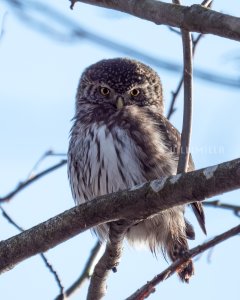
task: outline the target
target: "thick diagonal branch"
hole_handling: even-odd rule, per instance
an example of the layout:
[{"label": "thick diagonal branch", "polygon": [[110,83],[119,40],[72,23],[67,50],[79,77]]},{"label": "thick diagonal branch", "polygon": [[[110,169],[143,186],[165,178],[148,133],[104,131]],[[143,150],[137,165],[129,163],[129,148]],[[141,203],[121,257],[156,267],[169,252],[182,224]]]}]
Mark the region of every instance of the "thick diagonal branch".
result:
[{"label": "thick diagonal branch", "polygon": [[[166,3],[155,0],[117,0],[77,0],[80,2],[103,7],[124,12],[132,15],[155,23],[159,25],[162,24],[184,29],[188,31],[208,34],[212,34],[231,39],[240,41],[240,18],[217,12],[200,5],[193,5],[189,7],[180,5]],[[73,3],[78,2],[75,0],[69,0]]]},{"label": "thick diagonal branch", "polygon": [[82,204],[56,216],[51,219],[7,240],[0,242],[0,272],[8,270],[16,264],[38,253],[43,252],[92,227],[103,223],[115,221],[121,219],[132,220],[137,218],[141,220],[159,212],[175,206],[203,200],[209,197],[240,188],[240,159],[236,159],[222,164],[188,173],[171,176],[149,182],[129,190],[114,193],[99,197],[89,202]]}]

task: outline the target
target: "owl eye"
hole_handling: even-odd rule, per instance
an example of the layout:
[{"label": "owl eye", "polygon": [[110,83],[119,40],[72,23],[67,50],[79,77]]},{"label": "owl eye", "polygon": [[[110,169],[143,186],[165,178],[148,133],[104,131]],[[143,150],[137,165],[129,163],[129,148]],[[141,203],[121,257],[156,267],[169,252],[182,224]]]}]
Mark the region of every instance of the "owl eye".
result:
[{"label": "owl eye", "polygon": [[106,87],[100,87],[100,92],[103,96],[107,96],[110,92],[110,90]]},{"label": "owl eye", "polygon": [[135,89],[131,90],[130,94],[135,97],[138,95],[139,95],[140,91],[138,89]]}]

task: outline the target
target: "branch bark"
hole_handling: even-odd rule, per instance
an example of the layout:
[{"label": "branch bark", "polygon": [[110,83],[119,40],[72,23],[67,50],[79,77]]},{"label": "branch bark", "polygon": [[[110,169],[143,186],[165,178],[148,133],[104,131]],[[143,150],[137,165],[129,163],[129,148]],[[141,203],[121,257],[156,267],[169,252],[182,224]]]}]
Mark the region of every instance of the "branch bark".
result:
[{"label": "branch bark", "polygon": [[123,246],[123,242],[125,234],[131,223],[130,221],[120,221],[118,222],[114,222],[110,224],[109,237],[109,241],[106,246],[106,250],[95,267],[94,272],[92,276],[88,292],[87,300],[98,300],[103,298],[106,293],[107,288],[106,281],[110,271],[112,270],[115,271],[119,263],[121,257]]},{"label": "branch bark", "polygon": [[[176,27],[187,30],[187,31],[196,32],[207,34],[212,34],[235,40],[240,41],[240,18],[217,12],[209,9],[201,5],[193,5],[189,7],[180,5],[166,3],[154,0],[121,0],[117,1],[113,0],[78,0],[78,2],[82,2],[84,3],[116,10],[156,23],[158,25],[166,25]],[[71,8],[77,0],[71,1]]]},{"label": "branch bark", "polygon": [[219,194],[240,188],[240,159],[236,159],[225,163],[192,172],[166,177],[162,179],[152,181],[125,191],[114,193],[99,197],[91,201],[75,207],[56,216],[28,230],[0,243],[0,272],[8,270],[18,263],[38,253],[43,252],[92,227],[103,223],[115,221],[121,219],[136,220],[136,210],[138,213],[138,220],[144,219],[154,214],[178,205],[188,204],[192,202],[201,201],[208,197],[215,196]]},{"label": "branch bark", "polygon": [[187,30],[182,30],[183,59],[184,63],[184,68],[183,72],[184,80],[184,107],[183,122],[181,138],[181,145],[179,158],[177,172],[178,173],[186,172],[188,167],[189,157],[189,152],[191,135],[192,123],[192,38],[190,32],[186,31]]}]

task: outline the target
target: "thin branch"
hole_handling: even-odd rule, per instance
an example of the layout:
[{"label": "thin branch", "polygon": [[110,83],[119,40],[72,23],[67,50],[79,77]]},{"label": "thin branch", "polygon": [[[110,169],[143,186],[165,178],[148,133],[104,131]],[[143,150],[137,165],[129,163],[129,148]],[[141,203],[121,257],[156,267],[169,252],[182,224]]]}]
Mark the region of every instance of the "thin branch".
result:
[{"label": "thin branch", "polygon": [[223,203],[219,200],[216,200],[212,201],[207,201],[203,202],[203,205],[208,207],[212,207],[225,209],[230,210],[238,217],[240,217],[240,206],[231,204]]},{"label": "thin branch", "polygon": [[3,217],[14,227],[21,232],[22,232],[25,230],[15,222],[3,208],[0,204],[0,209],[2,212]]},{"label": "thin branch", "polygon": [[109,241],[106,246],[105,252],[95,267],[94,272],[92,276],[88,292],[87,300],[99,300],[103,298],[106,293],[107,288],[106,281],[109,274],[112,269],[115,272],[120,260],[121,255],[123,246],[122,246],[125,234],[127,230],[131,224],[131,222],[125,221],[122,222],[118,221],[119,222],[114,222],[110,224],[109,235]]},{"label": "thin branch", "polygon": [[178,35],[181,35],[181,31],[180,30],[173,27],[170,27],[169,25],[168,29]]},{"label": "thin branch", "polygon": [[155,291],[154,287],[171,276],[183,265],[190,259],[209,249],[226,240],[240,233],[240,225],[237,226],[219,235],[207,242],[192,249],[187,252],[185,252],[183,256],[170,265],[167,269],[155,277],[129,297],[125,300],[142,300],[147,298],[151,293]]},{"label": "thin branch", "polygon": [[40,255],[45,264],[45,265],[54,277],[56,282],[58,286],[60,291],[59,296],[60,294],[60,300],[64,300],[65,298],[64,288],[61,282],[61,280],[58,274],[54,269],[52,265],[53,264],[50,264],[48,260],[44,254],[42,253],[40,253]]},{"label": "thin branch", "polygon": [[[101,244],[98,242],[97,242],[94,247],[91,251],[88,259],[83,270],[81,275],[80,276],[66,291],[64,295],[68,298],[69,297],[73,295],[77,290],[81,288],[86,281],[89,280],[92,275],[94,266],[96,261],[96,259],[99,253],[102,248],[102,244]],[[62,295],[58,295],[55,299],[56,300],[61,300]]]},{"label": "thin branch", "polygon": [[191,6],[187,6],[165,3],[161,1],[153,0],[144,1],[134,0],[77,0],[80,2],[84,3],[116,10],[153,22],[158,25],[162,24],[183,29],[190,32],[197,32],[207,34],[212,34],[235,40],[240,41],[240,18],[217,12],[196,4]]},{"label": "thin branch", "polygon": [[189,157],[189,152],[191,135],[192,117],[192,38],[190,32],[183,30],[182,31],[183,57],[184,63],[184,69],[183,73],[184,79],[184,107],[183,122],[181,138],[181,145],[178,164],[177,173],[186,172],[188,167]]},{"label": "thin branch", "polygon": [[[182,87],[184,79],[184,75],[183,73],[175,91],[173,92],[172,93],[172,99],[170,103],[171,103],[169,109],[167,116],[168,119],[170,119],[172,115],[173,115],[176,110],[175,106],[176,100]],[[199,34],[195,40],[192,36],[192,56],[193,58],[196,50],[197,45],[204,35],[203,34]]]},{"label": "thin branch", "polygon": [[22,182],[12,191],[6,195],[2,197],[0,197],[0,203],[6,202],[10,200],[18,193],[42,177],[52,172],[61,167],[67,163],[67,160],[61,160],[60,162],[54,165],[35,175],[31,178],[28,179],[23,182]]},{"label": "thin branch", "polygon": [[[142,220],[162,211],[178,205],[182,205],[203,200],[232,190],[240,188],[240,158],[232,161],[227,162],[214,166],[195,171],[162,178],[162,179],[152,181],[128,190],[101,196],[77,206],[11,238],[0,242],[0,273],[9,269],[18,263],[34,255],[45,251],[76,235],[102,223],[112,222],[120,219],[131,220]],[[171,196],[174,189],[174,197]]]},{"label": "thin branch", "polygon": [[[61,283],[61,282],[60,278],[57,273],[54,269],[52,265],[51,265],[46,257],[43,253],[40,253],[40,255],[43,261],[47,268],[54,277],[57,284],[59,288],[60,292],[60,296],[62,296],[58,299],[61,300],[64,298],[64,289]],[[24,229],[15,222],[10,216],[3,208],[0,204],[0,209],[2,212],[3,217],[12,225],[18,230],[21,232],[24,232]]]},{"label": "thin branch", "polygon": [[42,162],[48,157],[50,156],[53,157],[57,157],[61,156],[66,157],[67,155],[68,154],[61,153],[57,153],[50,149],[50,150],[47,151],[42,155],[41,156],[34,165],[31,169],[27,177],[27,179],[31,178],[36,171],[39,167]]}]

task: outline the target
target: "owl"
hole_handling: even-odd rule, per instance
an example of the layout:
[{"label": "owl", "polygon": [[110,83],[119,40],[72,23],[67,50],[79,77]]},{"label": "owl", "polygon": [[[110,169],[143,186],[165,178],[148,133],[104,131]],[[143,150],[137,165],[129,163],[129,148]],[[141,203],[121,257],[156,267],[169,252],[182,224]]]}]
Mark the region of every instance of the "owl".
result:
[{"label": "owl", "polygon": [[[176,174],[180,147],[180,134],[163,115],[164,108],[162,86],[160,79],[156,72],[148,66],[135,60],[124,58],[102,60],[88,67],[82,74],[77,90],[74,122],[71,130],[68,154],[68,173],[73,197],[77,204],[89,201],[98,196],[127,189],[139,184],[165,176]],[[179,258],[188,248],[187,239],[194,239],[195,234],[192,226],[184,216],[184,206],[177,206],[148,218],[129,228],[126,237],[129,243],[135,246],[141,245],[146,246],[153,252],[162,251],[173,261]],[[177,273],[183,282],[188,282],[194,271],[192,262],[190,259]],[[192,203],[191,205],[201,227],[205,233],[204,213],[200,203]],[[106,223],[96,227],[95,231],[101,240],[108,240],[109,227]],[[191,158],[188,170],[195,169]]]}]

